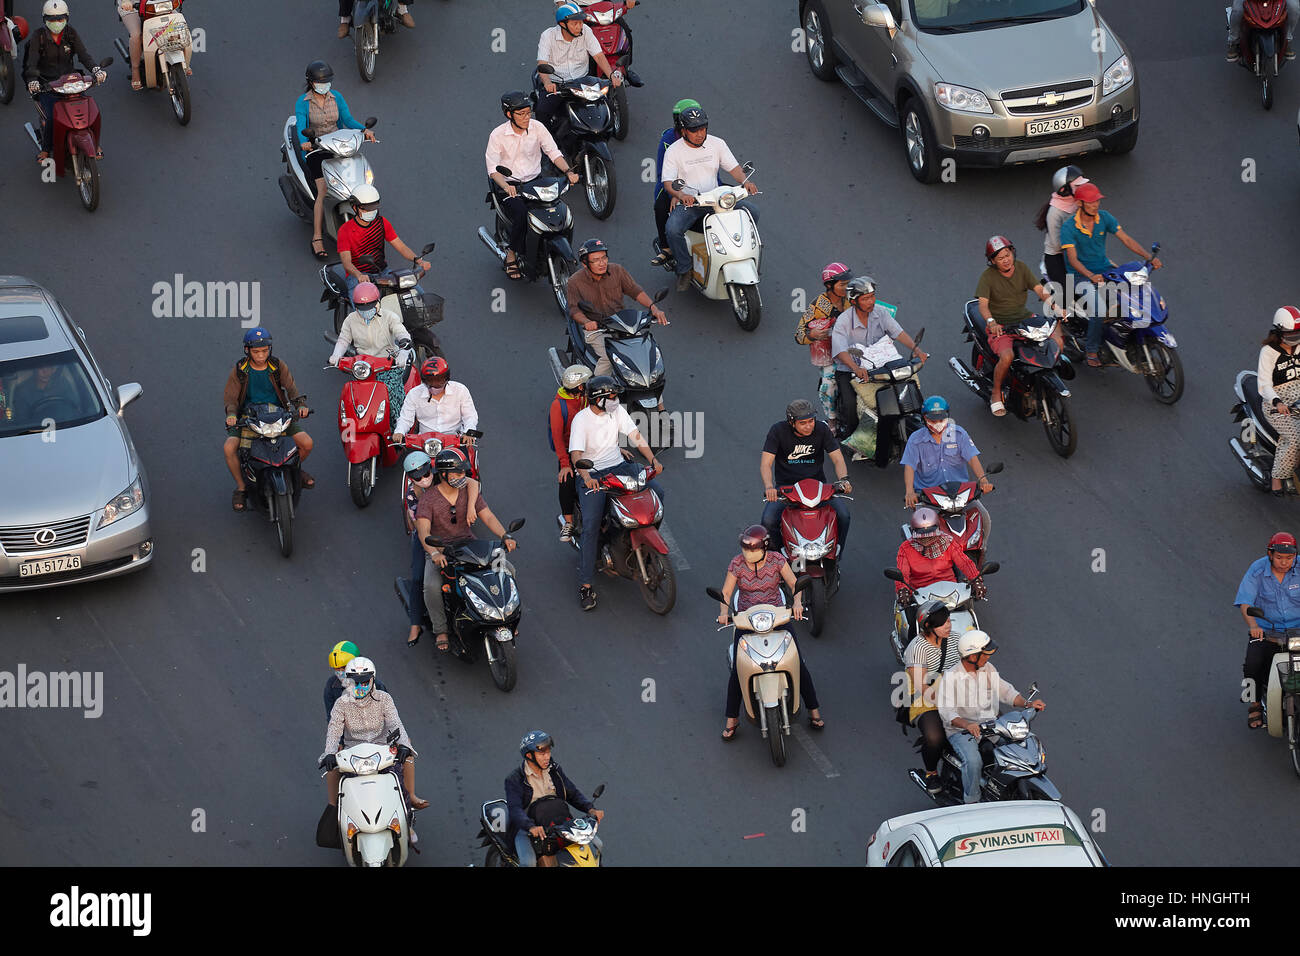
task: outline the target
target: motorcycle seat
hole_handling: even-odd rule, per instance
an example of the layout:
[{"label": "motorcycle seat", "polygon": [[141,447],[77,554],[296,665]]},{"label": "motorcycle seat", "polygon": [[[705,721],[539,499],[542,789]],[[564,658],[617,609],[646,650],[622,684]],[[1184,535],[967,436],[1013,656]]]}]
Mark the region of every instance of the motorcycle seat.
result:
[{"label": "motorcycle seat", "polygon": [[1275,444],[1278,440],[1278,433],[1273,429],[1263,411],[1262,400],[1258,390],[1257,375],[1248,375],[1242,377],[1242,385],[1243,391],[1252,410],[1256,421]]},{"label": "motorcycle seat", "polygon": [[972,300],[966,303],[965,311],[970,324],[974,329],[975,335],[979,342],[986,346],[988,345],[985,320],[979,311],[978,300]]}]

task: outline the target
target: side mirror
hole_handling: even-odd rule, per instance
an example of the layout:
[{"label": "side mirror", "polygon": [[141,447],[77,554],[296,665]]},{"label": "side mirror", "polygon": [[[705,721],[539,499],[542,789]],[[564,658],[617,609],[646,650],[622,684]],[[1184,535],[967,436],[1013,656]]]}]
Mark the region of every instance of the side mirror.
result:
[{"label": "side mirror", "polygon": [[464,433],[466,436],[471,437],[476,439],[482,437],[484,433],[480,430],[476,429],[467,429]]},{"label": "side mirror", "polygon": [[717,601],[725,604],[726,602],[720,590],[713,587],[706,587],[706,594]]},{"label": "side mirror", "polygon": [[541,64],[536,68],[536,72],[541,75],[553,75],[557,71],[549,64]]},{"label": "side mirror", "polygon": [[985,474],[997,474],[1003,471],[1003,463],[999,462],[985,467]]},{"label": "side mirror", "polygon": [[436,246],[436,242],[431,242],[424,246],[421,252],[421,256],[426,256],[434,250]]},{"label": "side mirror", "polygon": [[577,469],[588,470],[593,467],[593,463],[590,459],[584,458],[573,462],[573,466]]},{"label": "side mirror", "polygon": [[366,129],[370,129],[374,127],[378,122],[377,117],[371,116],[366,118],[364,122],[364,126]]},{"label": "side mirror", "polygon": [[883,572],[884,576],[889,579],[901,583],[905,583],[902,573],[896,568],[885,568]]},{"label": "side mirror", "polygon": [[747,176],[753,174],[755,168],[753,163],[747,161],[741,166],[742,170]]},{"label": "side mirror", "polygon": [[509,177],[513,175],[510,169],[501,165],[497,165],[495,169],[496,172],[504,176]]},{"label": "side mirror", "polygon": [[924,336],[926,328],[922,327],[914,339],[914,343],[919,346]]},{"label": "side mirror", "polygon": [[997,562],[987,562],[980,570],[981,575],[986,575],[993,574],[1000,570],[1000,564]]},{"label": "side mirror", "polygon": [[598,799],[602,795],[606,788],[606,784],[602,783],[592,792],[591,799],[593,802]]},{"label": "side mirror", "polygon": [[113,64],[115,58],[109,57],[100,61],[98,65],[101,69],[105,69]]},{"label": "side mirror", "polygon": [[655,294],[652,298],[653,303],[658,303],[668,296],[670,290],[668,287],[664,287]]},{"label": "side mirror", "polygon": [[525,523],[525,518],[518,518],[511,522],[507,527],[507,533],[513,533],[523,527]]},{"label": "side mirror", "polygon": [[119,406],[119,410],[123,409],[129,404],[138,398],[143,394],[143,389],[141,385],[137,383],[128,383],[119,387],[117,391]]},{"label": "side mirror", "polygon": [[1252,617],[1261,618],[1266,618],[1265,613],[1258,607],[1251,605],[1246,608],[1246,613]]},{"label": "side mirror", "polygon": [[324,340],[331,344],[336,344],[338,338],[332,333],[325,332],[323,335]]},{"label": "side mirror", "polygon": [[889,8],[884,3],[875,3],[866,6],[862,12],[861,18],[864,25],[886,29],[890,31],[892,36],[893,32],[897,29],[897,25]]}]

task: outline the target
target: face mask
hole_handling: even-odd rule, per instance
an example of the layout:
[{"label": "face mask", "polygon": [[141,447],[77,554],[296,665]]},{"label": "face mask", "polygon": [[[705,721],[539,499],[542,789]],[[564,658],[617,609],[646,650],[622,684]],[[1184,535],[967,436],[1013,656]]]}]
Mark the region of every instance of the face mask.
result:
[{"label": "face mask", "polygon": [[1282,335],[1282,341],[1288,345],[1295,345],[1300,344],[1300,332],[1294,333],[1286,333]]},{"label": "face mask", "polygon": [[67,19],[50,21],[46,24],[51,33],[57,36],[63,32],[67,25]]},{"label": "face mask", "polygon": [[617,398],[607,398],[602,403],[602,407],[607,413],[615,411],[619,407],[620,403]]},{"label": "face mask", "polygon": [[364,684],[359,685],[354,683],[352,690],[356,699],[363,699],[369,694],[373,687],[373,679]]},{"label": "face mask", "polygon": [[335,675],[341,682],[345,679],[346,673],[345,669],[337,669],[333,671]]},{"label": "face mask", "polygon": [[945,430],[950,420],[946,418],[937,422],[927,419],[926,422],[928,428],[934,433],[939,434]]},{"label": "face mask", "polygon": [[356,215],[357,219],[364,224],[368,224],[374,221],[377,215],[377,210],[359,210]]},{"label": "face mask", "polygon": [[324,95],[330,92],[332,83],[313,83],[313,89],[317,94]]},{"label": "face mask", "polygon": [[427,385],[428,388],[431,395],[441,396],[445,391],[445,383],[439,386]]},{"label": "face mask", "polygon": [[457,489],[465,486],[468,480],[467,476],[462,474],[458,477],[448,477],[447,481],[450,486]]},{"label": "face mask", "polygon": [[359,315],[364,321],[368,323],[375,317],[377,310],[374,306],[369,307],[358,307],[357,311]]}]

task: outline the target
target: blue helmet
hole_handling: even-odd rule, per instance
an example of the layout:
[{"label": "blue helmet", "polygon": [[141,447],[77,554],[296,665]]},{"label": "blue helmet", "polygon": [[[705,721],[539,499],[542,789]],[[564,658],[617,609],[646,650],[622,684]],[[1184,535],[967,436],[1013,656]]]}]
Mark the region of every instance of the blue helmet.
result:
[{"label": "blue helmet", "polygon": [[431,468],[431,459],[424,451],[414,451],[407,455],[403,462],[403,471],[409,475],[418,472],[425,468]]},{"label": "blue helmet", "polygon": [[528,733],[521,739],[520,750],[521,756],[526,758],[540,747],[548,746],[553,748],[554,742],[550,735],[543,731],[535,730]]},{"label": "blue helmet", "polygon": [[272,343],[272,338],[268,330],[260,326],[248,330],[243,337],[243,344],[246,349],[251,347],[264,346],[270,346]]},{"label": "blue helmet", "polygon": [[948,417],[949,411],[949,405],[944,397],[937,395],[933,395],[924,400],[923,407],[923,413],[927,419],[938,420]]},{"label": "blue helmet", "polygon": [[555,15],[555,22],[559,24],[571,19],[583,19],[584,15],[581,9],[574,3],[567,2],[556,8]]}]

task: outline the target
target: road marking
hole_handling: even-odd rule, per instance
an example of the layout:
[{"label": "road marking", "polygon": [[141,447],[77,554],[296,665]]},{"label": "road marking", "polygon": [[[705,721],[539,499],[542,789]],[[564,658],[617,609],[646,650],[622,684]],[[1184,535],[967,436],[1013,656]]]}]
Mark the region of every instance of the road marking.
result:
[{"label": "road marking", "polygon": [[747,840],[757,838],[765,837],[766,834],[763,832],[752,834],[742,836],[742,839]]},{"label": "road marking", "polygon": [[813,742],[806,731],[801,725],[791,723],[791,733],[801,744],[817,766],[827,778],[834,778],[840,775],[829,760]]},{"label": "road marking", "polygon": [[665,524],[661,524],[659,528],[660,534],[669,548],[673,561],[675,569],[679,571],[691,570],[691,566],[682,554],[679,547],[671,533]]}]

